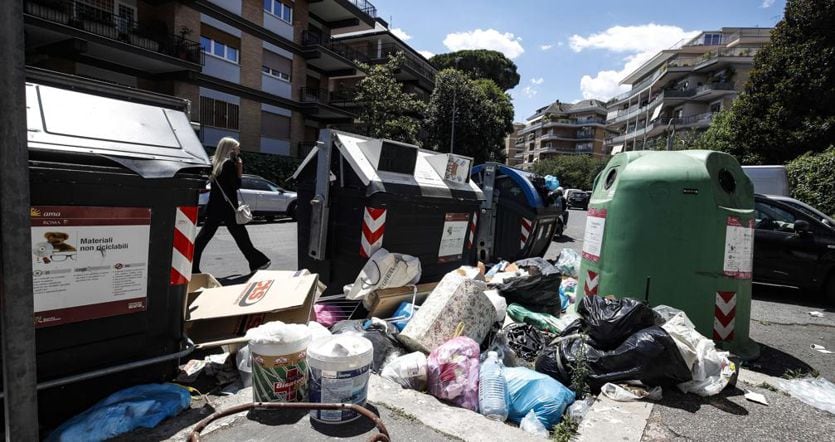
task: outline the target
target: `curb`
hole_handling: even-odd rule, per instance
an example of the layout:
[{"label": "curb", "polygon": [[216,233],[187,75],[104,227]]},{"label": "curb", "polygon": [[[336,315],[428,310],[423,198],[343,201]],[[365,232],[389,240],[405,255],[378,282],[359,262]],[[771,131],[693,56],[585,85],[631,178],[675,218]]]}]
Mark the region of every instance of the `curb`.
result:
[{"label": "curb", "polygon": [[653,408],[653,403],[645,401],[618,402],[610,399],[601,393],[582,421],[578,430],[577,442],[595,442],[615,439],[616,434],[619,441],[630,442],[637,442],[641,441],[648,420]]}]

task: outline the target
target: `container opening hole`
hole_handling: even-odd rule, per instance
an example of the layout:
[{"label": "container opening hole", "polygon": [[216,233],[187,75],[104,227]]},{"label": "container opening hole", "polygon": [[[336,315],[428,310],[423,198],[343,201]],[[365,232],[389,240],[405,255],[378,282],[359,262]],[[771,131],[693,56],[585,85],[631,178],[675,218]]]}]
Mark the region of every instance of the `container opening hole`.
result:
[{"label": "container opening hole", "polygon": [[734,193],[736,188],[736,181],[734,177],[730,172],[725,169],[721,169],[718,174],[718,178],[720,186],[724,191],[730,194]]},{"label": "container opening hole", "polygon": [[606,179],[604,185],[604,189],[607,190],[611,188],[615,181],[617,176],[617,169],[613,169],[607,174]]}]

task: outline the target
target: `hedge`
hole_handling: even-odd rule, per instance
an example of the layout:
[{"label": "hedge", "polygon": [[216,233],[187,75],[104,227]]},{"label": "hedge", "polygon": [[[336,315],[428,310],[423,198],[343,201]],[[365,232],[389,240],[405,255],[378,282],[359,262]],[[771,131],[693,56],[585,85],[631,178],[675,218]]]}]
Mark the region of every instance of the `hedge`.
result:
[{"label": "hedge", "polygon": [[816,154],[809,152],[796,158],[787,164],[787,173],[793,197],[809,204],[826,214],[835,215],[835,146],[831,146],[823,152]]}]

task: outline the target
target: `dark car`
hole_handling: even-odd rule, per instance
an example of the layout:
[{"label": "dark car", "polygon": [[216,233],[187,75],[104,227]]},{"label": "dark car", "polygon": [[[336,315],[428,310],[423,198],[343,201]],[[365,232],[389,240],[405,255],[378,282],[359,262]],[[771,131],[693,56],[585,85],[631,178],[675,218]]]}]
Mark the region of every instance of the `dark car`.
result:
[{"label": "dark car", "polygon": [[810,292],[822,295],[823,299],[831,304],[835,304],[835,230],[808,213],[784,202],[761,195],[755,195],[755,204],[756,209],[753,282],[795,287]]},{"label": "dark car", "polygon": [[568,208],[580,208],[587,211],[590,197],[590,193],[588,192],[576,189],[569,189],[567,192],[567,204]]}]

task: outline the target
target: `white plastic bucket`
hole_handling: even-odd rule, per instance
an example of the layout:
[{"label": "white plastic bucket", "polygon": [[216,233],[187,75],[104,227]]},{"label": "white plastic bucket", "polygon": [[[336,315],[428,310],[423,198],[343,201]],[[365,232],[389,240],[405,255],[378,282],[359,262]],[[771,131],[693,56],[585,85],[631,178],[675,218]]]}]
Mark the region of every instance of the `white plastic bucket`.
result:
[{"label": "white plastic bucket", "polygon": [[[308,362],[310,370],[310,403],[351,403],[364,406],[366,402],[368,383],[373,356],[373,345],[368,339],[355,335],[343,334],[315,340],[308,348]],[[341,423],[355,420],[360,415],[352,410],[312,410],[310,414],[312,419],[327,423]]]},{"label": "white plastic bucket", "polygon": [[308,369],[306,351],[312,335],[305,324],[285,324],[277,321],[262,325],[247,332],[250,343],[253,397],[253,402],[307,402],[308,392]]}]

